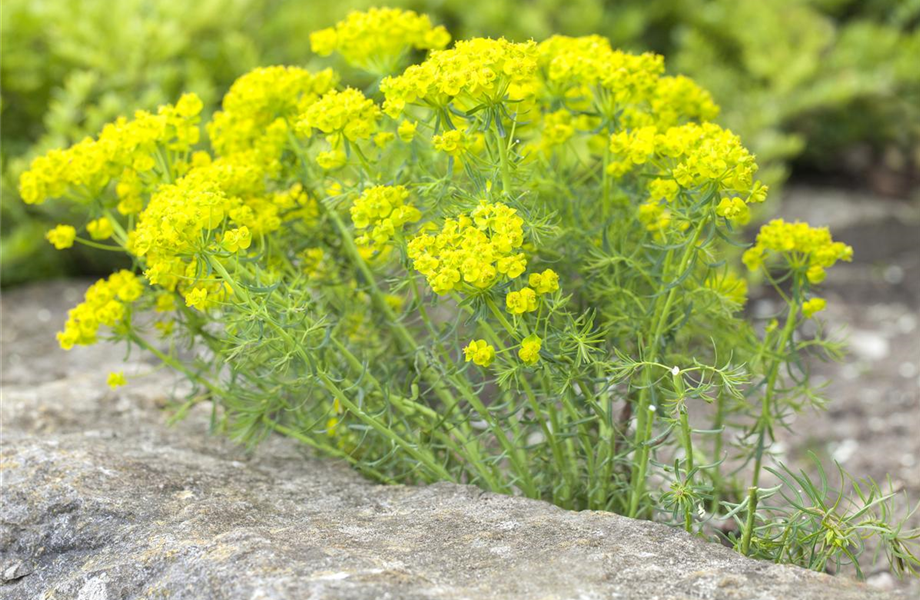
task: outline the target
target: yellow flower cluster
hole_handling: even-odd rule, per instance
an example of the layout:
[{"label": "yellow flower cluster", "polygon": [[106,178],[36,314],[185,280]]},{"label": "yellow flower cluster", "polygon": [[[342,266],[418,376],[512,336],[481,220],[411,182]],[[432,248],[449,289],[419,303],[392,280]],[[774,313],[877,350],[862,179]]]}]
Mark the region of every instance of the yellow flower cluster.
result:
[{"label": "yellow flower cluster", "polygon": [[502,275],[512,280],[524,272],[527,263],[525,255],[518,251],[523,243],[523,219],[517,215],[515,210],[503,204],[483,202],[469,214],[446,220],[438,235],[421,234],[412,239],[408,246],[408,256],[413,260],[414,268],[424,275],[434,291],[439,294],[445,294],[458,287],[462,282],[481,289],[490,288]]},{"label": "yellow flower cluster", "polygon": [[418,123],[413,121],[405,120],[398,125],[397,131],[399,138],[404,142],[409,143],[414,139],[417,131]]},{"label": "yellow flower cluster", "polygon": [[506,297],[506,308],[510,313],[518,315],[534,311],[538,308],[537,296],[556,292],[559,288],[559,278],[557,273],[551,269],[547,269],[540,273],[531,273],[528,280],[529,287],[525,287],[518,291],[510,291]]},{"label": "yellow flower cluster", "polygon": [[815,314],[825,309],[827,304],[825,299],[817,297],[815,297],[804,302],[802,306],[802,313],[805,318],[811,318]]},{"label": "yellow flower cluster", "polygon": [[118,388],[127,384],[127,380],[125,376],[123,370],[118,372],[112,372],[108,374],[107,381],[107,385],[113,390]]},{"label": "yellow flower cluster", "polygon": [[458,129],[454,129],[432,137],[432,143],[434,148],[451,156],[457,157],[462,155],[467,150],[470,141],[464,132]]},{"label": "yellow flower cluster", "polygon": [[421,214],[413,205],[405,203],[410,193],[405,187],[401,186],[376,186],[365,190],[350,209],[352,220],[357,230],[367,230],[354,240],[358,245],[369,246],[374,244],[381,246],[385,244],[407,223],[417,222],[421,218]]},{"label": "yellow flower cluster", "polygon": [[111,221],[107,217],[103,217],[89,222],[86,228],[90,236],[94,240],[104,240],[110,238],[114,232],[114,228]]},{"label": "yellow flower cluster", "polygon": [[710,123],[690,123],[668,128],[663,132],[653,125],[613,134],[610,139],[610,147],[614,160],[608,167],[608,172],[618,178],[634,169],[642,168],[656,177],[648,183],[649,198],[639,208],[639,218],[650,231],[662,231],[671,225],[671,211],[661,202],[670,203],[679,197],[681,190],[698,190],[718,192],[715,214],[741,226],[750,220],[749,204],[761,202],[766,198],[767,188],[753,178],[757,168],[754,158],[742,145],[740,139],[729,131]]},{"label": "yellow flower cluster", "polygon": [[247,150],[258,149],[264,154],[274,154],[279,152],[278,144],[286,139],[287,121],[296,118],[324,94],[334,88],[338,78],[330,68],[314,74],[302,68],[283,66],[273,66],[253,70],[235,81],[223,99],[222,106],[223,110],[215,113],[208,129],[212,146],[217,154],[226,155]]},{"label": "yellow flower cluster", "polygon": [[46,238],[57,250],[61,250],[72,247],[76,236],[76,231],[73,226],[60,224],[50,230],[46,234]]},{"label": "yellow flower cluster", "polygon": [[536,89],[537,49],[533,42],[513,43],[503,39],[474,38],[470,40],[457,42],[454,48],[433,52],[423,64],[410,66],[400,76],[384,78],[379,87],[385,96],[384,111],[395,119],[408,104],[418,104],[444,108],[451,101],[468,109],[483,102],[495,103],[507,96],[512,100],[520,100],[533,95]]},{"label": "yellow flower cluster", "polygon": [[427,15],[420,15],[415,12],[389,8],[372,8],[365,12],[351,11],[345,19],[334,26],[312,33],[310,39],[312,50],[320,56],[328,56],[337,50],[348,63],[379,75],[385,75],[392,71],[410,48],[421,50],[438,50],[447,46],[452,38],[443,26],[434,27]]},{"label": "yellow flower cluster", "polygon": [[542,346],[542,339],[533,333],[522,340],[521,346],[518,352],[518,356],[525,364],[532,365],[538,362],[540,357],[540,353]]},{"label": "yellow flower cluster", "polygon": [[530,274],[528,282],[530,287],[534,289],[536,293],[541,295],[546,294],[553,293],[559,289],[559,276],[553,269],[547,269],[540,273],[534,273]]},{"label": "yellow flower cluster", "polygon": [[607,39],[596,35],[581,37],[554,36],[539,44],[538,48],[540,68],[547,91],[552,97],[565,100],[573,107],[582,105],[593,96],[593,87],[600,87],[604,90],[601,109],[612,114],[616,105],[633,104],[650,99],[664,70],[664,62],[661,56],[650,53],[635,55],[612,49]]},{"label": "yellow flower cluster", "polygon": [[339,146],[342,136],[350,141],[370,138],[376,130],[381,114],[379,107],[370,99],[366,98],[362,92],[350,87],[342,91],[332,90],[306,109],[297,124],[298,132],[310,137],[314,128],[326,134],[327,138],[334,148]]},{"label": "yellow flower cluster", "polygon": [[623,175],[637,165],[643,165],[654,159],[669,166],[674,180],[685,189],[699,188],[713,183],[718,185],[719,190],[733,191],[747,196],[746,202],[759,202],[765,198],[766,190],[757,185],[758,196],[751,193],[755,190],[753,176],[757,169],[754,158],[743,146],[739,138],[730,131],[711,123],[691,123],[669,128],[661,132],[655,125],[613,134],[610,141],[610,150],[618,161],[611,164],[609,171],[616,176]]},{"label": "yellow flower cluster", "polygon": [[749,223],[750,219],[750,209],[744,200],[736,196],[734,197],[723,197],[720,201],[716,208],[716,214],[732,222],[741,225],[745,225]]},{"label": "yellow flower cluster", "polygon": [[823,281],[826,276],[825,270],[841,260],[848,261],[852,260],[853,248],[841,242],[834,242],[827,227],[814,228],[806,223],[788,223],[781,219],[774,219],[760,229],[754,246],[746,251],[742,257],[745,264],[750,270],[758,270],[771,256],[780,256],[785,258],[793,269],[803,269],[810,283],[817,284]]},{"label": "yellow flower cluster", "polygon": [[[288,189],[274,193],[269,203],[270,207],[264,210],[277,210],[277,214],[281,222],[299,222],[309,226],[316,223],[320,214],[320,206],[316,198],[309,195],[300,183],[296,183]],[[257,229],[260,233],[264,230]]]},{"label": "yellow flower cluster", "polygon": [[298,183],[283,191],[269,192],[265,190],[265,172],[254,156],[254,151],[244,151],[215,159],[202,152],[192,157],[193,168],[175,183],[160,185],[139,217],[136,228],[129,235],[128,250],[146,262],[145,275],[150,283],[171,291],[179,289],[191,306],[201,309],[219,302],[226,290],[217,284],[194,283],[200,274],[200,266],[194,255],[207,249],[235,253],[248,249],[254,237],[267,235],[280,229],[284,223],[312,226],[319,216],[319,205]]},{"label": "yellow flower cluster", "polygon": [[[150,283],[174,290],[182,278],[195,276],[194,261],[190,266],[183,260],[204,249],[209,242],[208,233],[221,227],[233,203],[214,181],[203,178],[200,171],[193,171],[175,184],[161,186],[139,218],[138,224],[130,239],[129,248],[133,254],[146,259],[147,269],[144,273]],[[189,266],[193,268],[191,273],[186,272]]]},{"label": "yellow flower cluster", "polygon": [[509,312],[516,315],[525,314],[523,313],[536,311],[537,307],[537,294],[531,287],[525,287],[520,290],[509,292],[506,297],[506,307]]},{"label": "yellow flower cluster", "polygon": [[715,119],[719,113],[719,108],[715,103],[710,93],[688,78],[683,76],[670,77],[666,76],[660,78],[649,101],[650,107],[650,117],[659,128],[664,128],[677,125],[689,119],[705,122]]},{"label": "yellow flower cluster", "polygon": [[464,349],[465,362],[471,361],[475,364],[484,367],[488,367],[493,361],[495,357],[495,348],[482,339],[471,341]]},{"label": "yellow flower cluster", "polygon": [[563,144],[569,140],[575,133],[575,118],[570,111],[563,109],[558,110],[544,115],[541,130],[541,141],[544,148],[549,149]]},{"label": "yellow flower cluster", "polygon": [[105,126],[97,139],[87,138],[65,150],[54,150],[35,159],[28,170],[20,177],[19,188],[21,196],[26,203],[39,204],[50,198],[66,196],[82,202],[91,202],[114,179],[127,173],[129,177],[152,171],[162,159],[160,149],[181,153],[186,152],[199,141],[199,116],[202,106],[201,100],[194,94],[184,94],[175,105],[162,105],[156,114],[144,111],[136,112],[133,121],[121,118]]},{"label": "yellow flower cluster", "polygon": [[56,335],[61,347],[67,351],[75,345],[90,345],[96,342],[98,331],[101,326],[116,327],[125,319],[125,305],[137,300],[143,292],[143,283],[131,272],[124,269],[113,274],[106,280],[99,280],[87,290],[84,301],[69,311],[64,330]]}]

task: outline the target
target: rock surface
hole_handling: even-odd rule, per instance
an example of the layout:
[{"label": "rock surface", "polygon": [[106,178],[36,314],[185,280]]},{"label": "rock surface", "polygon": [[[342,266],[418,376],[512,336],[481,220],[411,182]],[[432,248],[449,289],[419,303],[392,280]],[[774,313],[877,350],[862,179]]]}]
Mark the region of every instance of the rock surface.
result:
[{"label": "rock surface", "polygon": [[303,455],[298,445],[272,438],[251,455],[207,433],[207,412],[203,406],[178,425],[167,428],[161,408],[172,384],[164,373],[138,378],[123,392],[113,393],[103,386],[108,369],[140,374],[153,366],[135,355],[125,367],[121,350],[100,345],[83,354],[55,350],[50,337],[76,284],[60,283],[19,289],[3,294],[3,436],[0,460],[3,488],[0,524],[0,596],[6,599],[238,598],[255,599],[306,598],[423,598],[824,599],[898,598],[845,579],[746,559],[728,549],[695,539],[669,527],[596,512],[571,513],[541,502],[484,493],[474,488],[445,484],[419,488],[370,484],[340,464]]}]

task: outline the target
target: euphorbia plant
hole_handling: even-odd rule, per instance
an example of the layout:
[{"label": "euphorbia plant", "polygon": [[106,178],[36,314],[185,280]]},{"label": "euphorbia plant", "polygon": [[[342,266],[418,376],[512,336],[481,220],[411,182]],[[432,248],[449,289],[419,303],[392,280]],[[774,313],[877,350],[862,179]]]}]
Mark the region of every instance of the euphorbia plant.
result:
[{"label": "euphorbia plant", "polygon": [[856,484],[856,497],[845,498],[781,469],[773,471],[780,487],[763,487],[774,431],[793,410],[822,401],[809,384],[806,354],[835,346],[797,332],[825,303],[814,292],[827,269],[853,252],[823,229],[776,220],[764,226],[743,262],[770,282],[784,301],[776,319],[761,327],[744,317],[747,281],[731,264],[752,205],[763,201],[768,190],[755,180],[756,161],[735,135],[710,121],[718,112],[710,96],[687,78],[664,76],[662,57],[615,52],[602,37],[554,37],[541,43],[483,39],[449,43],[448,33],[416,13],[382,9],[356,14],[312,38],[320,54],[338,53],[374,80],[365,91],[343,86],[332,69],[314,73],[295,67],[259,68],[236,81],[207,129],[211,151],[199,150],[199,101],[189,94],[173,105],[109,125],[98,137],[38,159],[20,181],[23,198],[32,203],[58,196],[83,205],[87,222],[48,233],[57,248],[76,242],[127,254],[133,266],[93,285],[58,335],[64,349],[109,338],[148,350],[193,382],[188,402],[213,401],[215,423],[237,439],[254,443],[271,431],[295,438],[384,482],[455,481],[546,500],[567,508],[604,510],[671,522],[707,536],[711,519],[736,520],[728,539],[746,553],[823,569],[828,562],[856,562],[866,536],[877,535],[898,571],[913,571],[912,535],[890,521],[891,499],[872,484]]}]

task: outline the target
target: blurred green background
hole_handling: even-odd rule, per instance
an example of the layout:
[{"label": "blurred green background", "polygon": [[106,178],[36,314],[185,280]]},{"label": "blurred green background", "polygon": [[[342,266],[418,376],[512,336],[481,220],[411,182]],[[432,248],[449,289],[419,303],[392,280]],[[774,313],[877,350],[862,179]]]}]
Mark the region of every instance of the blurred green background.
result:
[{"label": "blurred green background", "polygon": [[113,118],[175,100],[185,90],[200,94],[209,113],[235,78],[258,65],[319,63],[309,50],[309,32],[330,25],[352,10],[381,5],[405,7],[427,13],[458,37],[486,36],[541,40],[555,33],[574,35],[601,33],[617,46],[634,51],[653,50],[665,55],[670,72],[687,74],[711,91],[723,109],[719,121],[737,132],[758,155],[762,178],[776,187],[788,178],[831,178],[843,185],[872,187],[878,194],[907,195],[920,167],[920,0],[392,0],[388,2],[345,0],[4,0],[2,14],[2,59],[0,65],[0,117],[2,121],[2,204],[0,285],[71,274],[96,272],[104,267],[91,252],[56,252],[44,239],[44,231],[58,222],[76,222],[59,203],[27,208],[18,198],[17,179],[33,156],[93,134]]}]

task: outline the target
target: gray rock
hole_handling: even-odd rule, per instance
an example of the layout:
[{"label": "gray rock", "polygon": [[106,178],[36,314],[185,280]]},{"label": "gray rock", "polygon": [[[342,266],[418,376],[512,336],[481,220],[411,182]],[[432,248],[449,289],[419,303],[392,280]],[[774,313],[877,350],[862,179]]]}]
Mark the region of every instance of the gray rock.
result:
[{"label": "gray rock", "polygon": [[[173,382],[160,373],[131,384],[123,394],[104,389],[105,371],[120,364],[120,350],[96,348],[93,365],[69,362],[83,359],[53,350],[47,340],[43,348],[4,344],[3,365],[12,351],[54,362],[58,378],[42,373],[30,380],[25,369],[2,385],[4,430],[0,456],[3,490],[0,524],[0,596],[7,600],[161,598],[269,599],[428,598],[819,599],[896,598],[846,579],[755,561],[665,526],[598,512],[569,512],[538,501],[484,493],[475,488],[446,484],[425,487],[381,486],[367,482],[339,463],[305,456],[297,444],[271,438],[252,455],[207,432],[208,408],[197,406],[183,423],[167,428],[161,407]],[[25,304],[20,296],[4,294],[4,329],[39,327],[7,318]],[[140,356],[125,369],[130,373],[149,368]],[[20,342],[42,336],[19,334]]]}]

